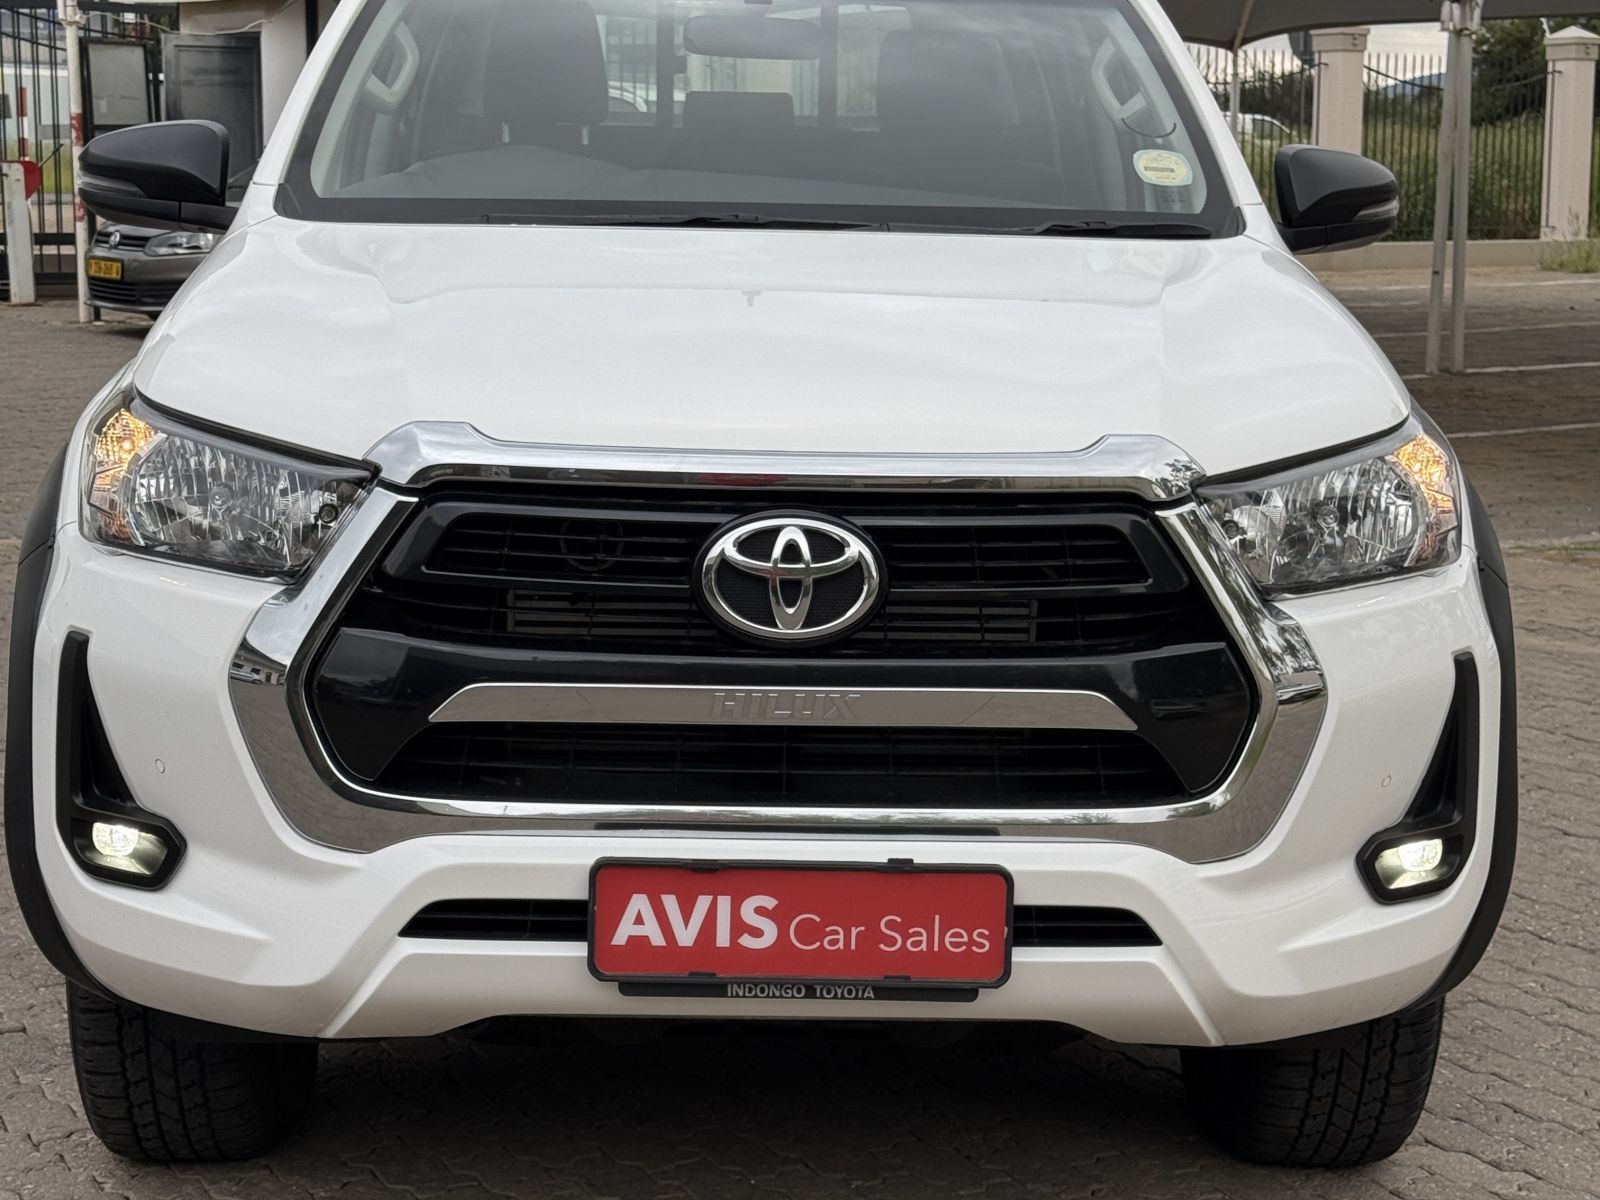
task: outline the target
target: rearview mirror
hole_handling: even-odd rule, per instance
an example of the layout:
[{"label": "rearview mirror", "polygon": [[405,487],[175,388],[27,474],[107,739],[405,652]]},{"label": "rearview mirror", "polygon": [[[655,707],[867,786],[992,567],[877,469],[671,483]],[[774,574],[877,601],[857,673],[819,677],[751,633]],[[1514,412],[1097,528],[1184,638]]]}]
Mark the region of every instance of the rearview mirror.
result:
[{"label": "rearview mirror", "polygon": [[188,120],[156,123],[109,132],[92,139],[81,152],[78,192],[84,204],[100,218],[119,223],[186,230],[227,230],[235,212],[226,202],[229,152],[228,130],[213,121]]},{"label": "rearview mirror", "polygon": [[690,18],[684,26],[683,43],[686,52],[702,56],[785,61],[817,60],[820,56],[822,40],[820,26],[812,21],[756,15],[708,14]]},{"label": "rearview mirror", "polygon": [[1301,254],[1357,248],[1377,242],[1395,230],[1400,212],[1400,192],[1394,173],[1380,164],[1357,154],[1298,144],[1284,148],[1276,157],[1275,176],[1280,214],[1279,231],[1291,251]]}]

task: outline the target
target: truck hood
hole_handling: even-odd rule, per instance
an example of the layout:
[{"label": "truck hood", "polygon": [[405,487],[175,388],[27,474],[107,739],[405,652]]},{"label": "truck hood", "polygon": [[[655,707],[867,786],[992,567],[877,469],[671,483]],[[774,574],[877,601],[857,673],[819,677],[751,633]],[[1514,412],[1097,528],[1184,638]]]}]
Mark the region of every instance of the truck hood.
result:
[{"label": "truck hood", "polygon": [[225,238],[151,333],[135,370],[139,391],[161,405],[268,438],[358,459],[395,428],[414,421],[464,421],[494,440],[572,445],[761,451],[991,453],[1081,450],[1109,434],[1159,434],[1190,454],[1210,474],[1228,473],[1377,435],[1405,419],[1406,389],[1368,336],[1291,256],[1251,239],[1160,241],[727,229],[324,225],[271,217]]}]

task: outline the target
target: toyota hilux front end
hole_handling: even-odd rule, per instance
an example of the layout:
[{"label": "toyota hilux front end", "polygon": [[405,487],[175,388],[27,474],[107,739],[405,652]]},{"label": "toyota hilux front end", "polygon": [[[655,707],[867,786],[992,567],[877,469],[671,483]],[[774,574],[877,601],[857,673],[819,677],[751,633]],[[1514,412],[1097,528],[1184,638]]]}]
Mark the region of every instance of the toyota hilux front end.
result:
[{"label": "toyota hilux front end", "polygon": [[[121,375],[93,400],[39,501],[18,568],[5,810],[13,879],[36,940],[66,977],[85,1109],[116,1151],[179,1160],[260,1153],[303,1112],[320,1041],[436,1034],[507,1015],[1055,1023],[1119,1041],[1180,1046],[1198,1117],[1228,1149],[1258,1161],[1339,1166],[1383,1157],[1404,1142],[1426,1098],[1446,995],[1482,956],[1508,890],[1515,834],[1515,714],[1509,603],[1494,534],[1452,451],[1369,339],[1289,253],[1376,239],[1394,223],[1393,178],[1355,157],[1293,147],[1279,164],[1281,222],[1272,221],[1175,34],[1148,0],[911,0],[888,6],[669,0],[366,0],[343,8],[307,68],[239,211],[221,205],[226,139],[199,122],[119,132],[84,151],[85,197],[109,216],[229,230]],[[675,75],[673,112],[609,111],[625,71]],[[1317,1096],[1348,1084],[1371,1101],[1347,1110]]]}]

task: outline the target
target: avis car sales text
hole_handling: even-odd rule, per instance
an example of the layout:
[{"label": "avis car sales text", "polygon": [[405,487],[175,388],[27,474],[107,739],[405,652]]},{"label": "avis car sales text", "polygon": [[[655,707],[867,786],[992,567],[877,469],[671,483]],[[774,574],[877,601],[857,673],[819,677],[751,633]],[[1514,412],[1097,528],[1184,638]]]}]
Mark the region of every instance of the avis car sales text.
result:
[{"label": "avis car sales text", "polygon": [[748,896],[737,905],[738,928],[732,896],[700,894],[686,912],[678,896],[635,893],[629,899],[610,944],[621,947],[640,937],[656,947],[667,947],[669,934],[676,946],[687,948],[698,944],[703,933],[710,933],[719,949],[736,944],[752,951],[775,947],[781,938],[800,951],[839,951],[863,949],[872,944],[881,951],[919,953],[987,953],[999,935],[988,929],[947,923],[937,914],[930,925],[910,924],[898,914],[885,914],[873,925],[832,923],[809,911],[788,918],[775,913],[779,900],[767,895]]}]

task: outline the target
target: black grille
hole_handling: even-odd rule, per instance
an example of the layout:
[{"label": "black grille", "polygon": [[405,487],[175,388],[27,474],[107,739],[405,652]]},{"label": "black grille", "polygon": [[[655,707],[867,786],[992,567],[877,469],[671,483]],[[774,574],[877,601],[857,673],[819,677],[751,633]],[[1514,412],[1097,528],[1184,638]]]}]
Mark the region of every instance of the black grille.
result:
[{"label": "black grille", "polygon": [[[376,580],[348,611],[348,624],[397,632],[416,638],[526,645],[548,651],[771,657],[771,651],[735,638],[711,621],[688,593],[538,590],[407,584]],[[879,614],[849,639],[809,652],[827,658],[857,658],[1046,655],[1106,653],[1216,638],[1214,618],[1188,593],[1122,599],[1026,598],[944,598],[894,592]]]},{"label": "black grille", "polygon": [[1013,912],[1013,945],[1017,947],[1117,947],[1158,946],[1163,943],[1146,921],[1126,910],[1103,908],[1017,905]]},{"label": "black grille", "polygon": [[[449,515],[423,559],[419,575],[503,580],[511,583],[654,584],[685,585],[702,545],[725,518],[724,514],[693,521],[614,510],[601,517],[566,508],[538,511],[462,509]],[[880,515],[863,519],[884,559],[886,574],[900,590],[1032,589],[1145,586],[1151,583],[1151,570],[1119,523],[1060,524],[1061,517],[1003,517],[979,512],[957,524],[920,523],[919,519]]]},{"label": "black grille", "polygon": [[417,913],[400,932],[402,937],[443,939],[500,940],[583,943],[587,940],[588,902],[581,900],[521,900],[484,899],[440,901],[430,904]]},{"label": "black grille", "polygon": [[[98,249],[118,249],[128,252],[135,252],[143,249],[155,235],[131,233],[125,229],[117,231],[102,229],[97,232],[92,245]],[[112,244],[113,231],[120,233],[116,245]]]},{"label": "black grille", "polygon": [[[603,804],[917,808],[1097,808],[1171,802],[1213,788],[1237,753],[1253,710],[1251,687],[1217,612],[1148,511],[1126,502],[1047,493],[776,492],[764,490],[547,486],[428,494],[349,599],[311,670],[307,689],[317,727],[341,768],[364,783],[393,794]],[[430,714],[465,687],[526,682],[676,684],[705,688],[1086,690],[1110,696],[1130,718],[1132,731],[878,728],[858,725],[430,724]],[[692,584],[700,554],[729,523],[764,513],[818,514],[857,529],[881,553],[885,594],[872,618],[844,637],[822,644],[769,644],[740,637],[706,614]]]},{"label": "black grille", "polygon": [[558,496],[534,493],[518,504],[499,499],[442,496],[427,505],[383,560],[345,614],[345,625],[427,639],[585,653],[753,657],[772,653],[732,635],[705,614],[690,587],[697,557],[717,530],[739,516],[769,510],[826,511],[862,528],[881,553],[888,597],[879,613],[852,636],[807,652],[823,658],[1012,657],[1100,654],[1215,640],[1221,635],[1214,611],[1144,513],[1129,506],[1090,502],[1050,507],[1002,493],[984,499],[858,495],[828,496],[700,493],[669,508],[661,492],[607,490],[580,505],[575,488]]},{"label": "black grille", "polygon": [[376,781],[380,789],[446,796],[480,796],[595,803],[794,805],[808,807],[1058,807],[1068,802],[1128,806],[1182,793],[1182,786],[1162,755],[1134,734],[1071,730],[762,726],[440,724],[429,727],[406,744]]},{"label": "black grille", "polygon": [[[434,902],[417,913],[400,932],[402,937],[427,939],[529,941],[583,944],[587,940],[588,904],[582,900],[467,899]],[[1160,939],[1145,921],[1127,910],[1103,908],[1017,905],[1013,910],[1012,927],[1014,947],[1128,947],[1161,945]]]},{"label": "black grille", "polygon": [[109,305],[126,304],[148,306],[163,306],[171,301],[182,284],[176,283],[164,283],[143,285],[92,278],[89,282],[89,291],[92,302]]}]

